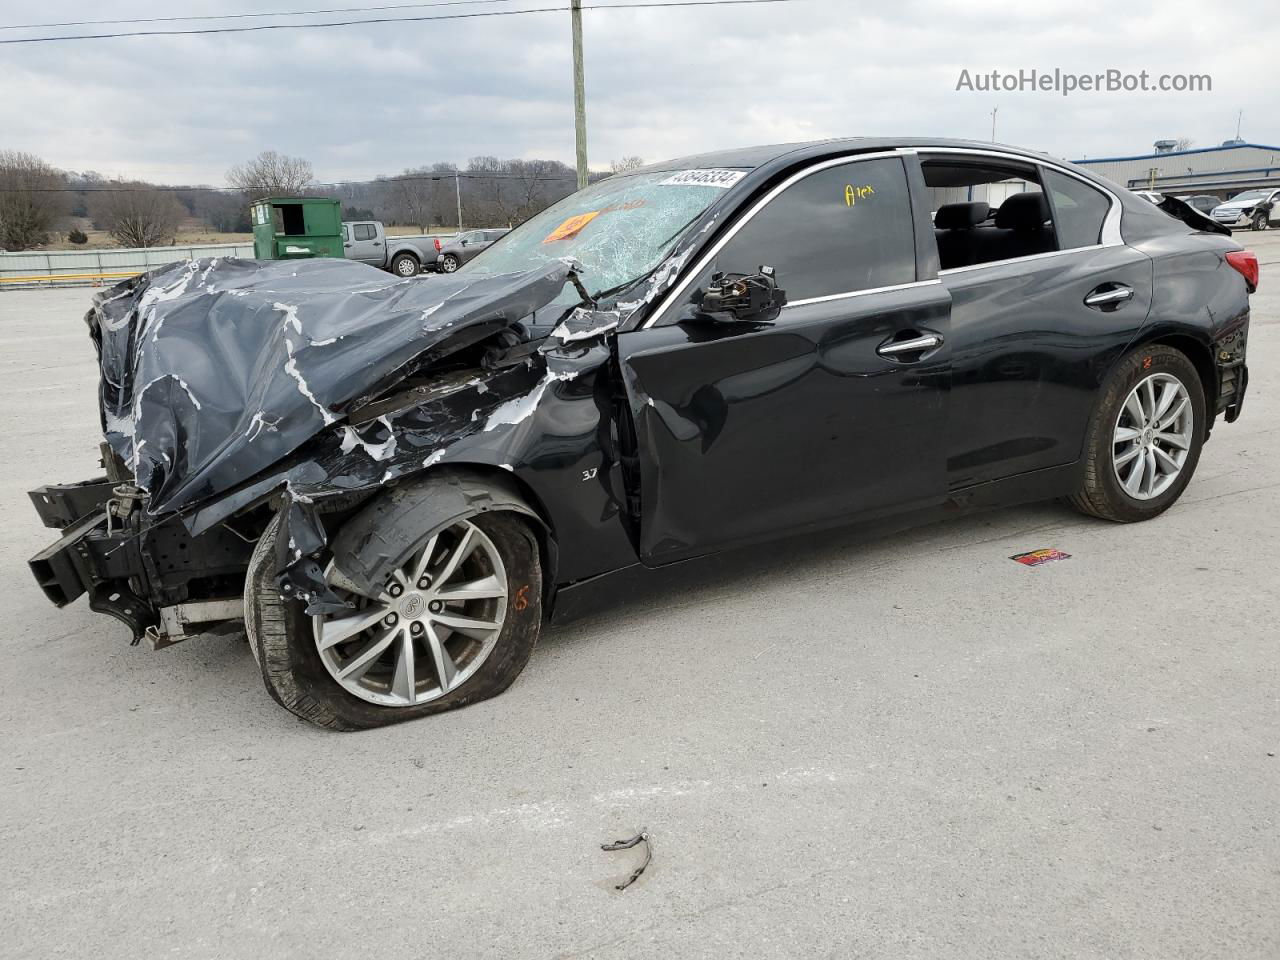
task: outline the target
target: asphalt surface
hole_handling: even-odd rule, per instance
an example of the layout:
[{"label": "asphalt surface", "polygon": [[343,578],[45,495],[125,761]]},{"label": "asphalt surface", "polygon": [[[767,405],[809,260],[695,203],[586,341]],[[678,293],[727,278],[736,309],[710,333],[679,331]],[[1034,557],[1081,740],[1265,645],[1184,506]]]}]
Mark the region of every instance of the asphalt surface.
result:
[{"label": "asphalt surface", "polygon": [[[1128,527],[1090,520],[1052,503],[944,523],[867,544],[841,534],[763,551],[740,574],[701,577],[682,590],[638,595],[623,611],[549,631],[523,676],[506,695],[456,713],[360,735],[331,734],[299,723],[267,698],[243,642],[204,637],[159,653],[130,647],[124,627],[77,604],[55,611],[30,579],[24,561],[53,538],[37,521],[24,492],[42,483],[81,479],[96,472],[95,365],[81,319],[91,291],[0,292],[0,560],[11,605],[0,632],[0,957],[66,957],[729,958],[1269,958],[1280,956],[1280,628],[1280,236],[1243,235],[1269,262],[1254,307],[1249,404],[1238,424],[1217,427],[1183,501],[1158,520]],[[653,835],[653,865],[630,890],[615,892],[642,854],[599,849],[644,827]],[[1054,546],[1072,557],[1033,570],[1009,561],[1011,554]]]}]

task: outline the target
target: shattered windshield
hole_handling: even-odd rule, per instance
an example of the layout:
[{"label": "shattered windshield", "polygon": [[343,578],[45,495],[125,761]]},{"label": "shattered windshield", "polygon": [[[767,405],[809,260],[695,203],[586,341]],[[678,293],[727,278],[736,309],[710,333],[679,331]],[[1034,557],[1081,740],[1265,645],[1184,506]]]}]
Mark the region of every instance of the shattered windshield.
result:
[{"label": "shattered windshield", "polygon": [[[583,264],[583,283],[593,295],[612,290],[646,275],[659,264],[687,227],[744,175],[740,170],[690,170],[613,176],[570,196],[527,221],[464,268],[467,274],[497,274],[528,270],[561,258],[571,257]],[[556,302],[567,302],[578,299],[570,288]]]}]

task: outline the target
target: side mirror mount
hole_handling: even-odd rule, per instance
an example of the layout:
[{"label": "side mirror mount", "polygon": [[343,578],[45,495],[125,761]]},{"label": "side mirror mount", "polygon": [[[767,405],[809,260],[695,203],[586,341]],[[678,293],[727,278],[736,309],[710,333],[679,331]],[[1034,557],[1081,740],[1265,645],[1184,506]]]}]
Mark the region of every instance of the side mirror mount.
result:
[{"label": "side mirror mount", "polygon": [[718,272],[713,275],[709,284],[699,295],[693,319],[697,322],[724,324],[770,324],[776,319],[787,302],[785,291],[778,288],[774,268],[762,264],[756,274],[729,274]]}]

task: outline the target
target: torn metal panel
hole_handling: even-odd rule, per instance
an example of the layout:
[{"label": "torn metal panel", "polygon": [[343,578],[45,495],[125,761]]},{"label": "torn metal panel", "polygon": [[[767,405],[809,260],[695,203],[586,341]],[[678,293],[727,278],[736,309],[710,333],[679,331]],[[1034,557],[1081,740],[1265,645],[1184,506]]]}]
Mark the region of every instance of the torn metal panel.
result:
[{"label": "torn metal panel", "polygon": [[512,344],[523,338],[518,323],[561,293],[572,266],[557,259],[525,273],[398,280],[364,264],[339,260],[261,262],[213,259],[174,264],[127,282],[98,296],[87,318],[99,349],[103,423],[106,439],[150,495],[147,509],[153,515],[184,508],[228,490],[283,459],[324,428],[340,422],[346,404],[478,341],[510,330]]}]

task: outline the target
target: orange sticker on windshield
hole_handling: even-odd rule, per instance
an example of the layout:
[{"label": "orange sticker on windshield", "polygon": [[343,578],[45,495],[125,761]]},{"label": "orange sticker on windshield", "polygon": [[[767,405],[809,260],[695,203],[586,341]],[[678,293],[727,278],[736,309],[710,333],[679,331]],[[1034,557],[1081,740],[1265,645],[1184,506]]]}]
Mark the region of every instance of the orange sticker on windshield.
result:
[{"label": "orange sticker on windshield", "polygon": [[597,210],[568,218],[543,239],[542,243],[549,243],[570,238],[576,235],[602,211]]}]

